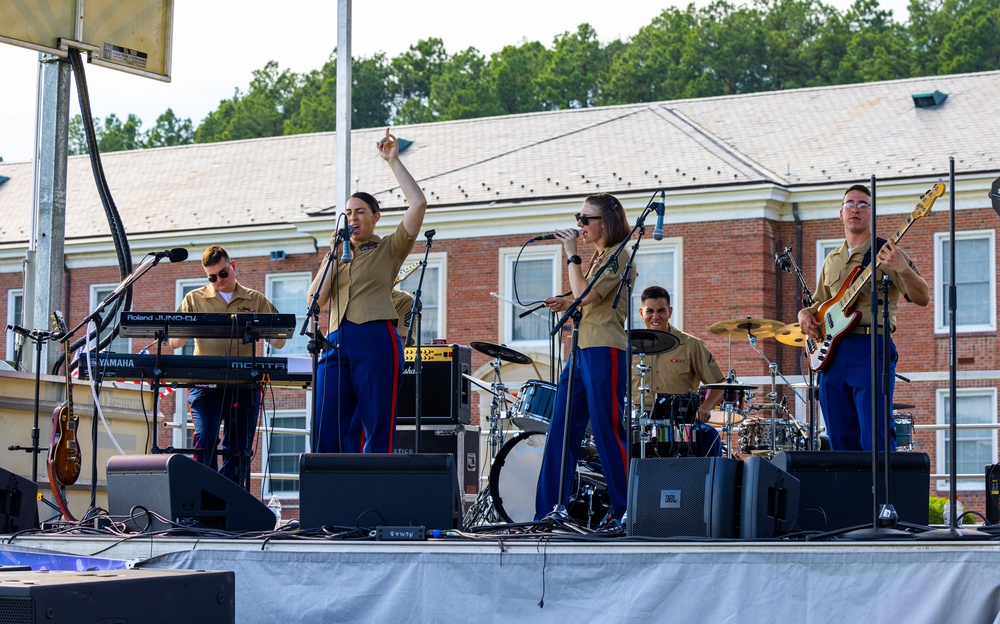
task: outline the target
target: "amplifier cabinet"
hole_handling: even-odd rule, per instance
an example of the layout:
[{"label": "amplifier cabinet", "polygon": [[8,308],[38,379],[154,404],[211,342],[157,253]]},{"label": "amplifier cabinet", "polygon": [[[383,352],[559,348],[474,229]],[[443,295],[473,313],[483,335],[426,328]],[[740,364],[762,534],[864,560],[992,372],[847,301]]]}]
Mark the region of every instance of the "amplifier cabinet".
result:
[{"label": "amplifier cabinet", "polygon": [[[471,374],[471,347],[456,345],[421,346],[422,378],[422,402],[421,425],[469,424],[471,420],[470,397],[470,383],[462,374]],[[405,359],[396,421],[397,425],[415,425],[416,399],[416,389],[414,360],[416,353],[416,347],[405,348]]]},{"label": "amplifier cabinet", "polygon": [[[462,494],[464,503],[470,498],[474,502],[479,490],[480,462],[480,427],[461,425],[437,425],[425,426],[422,421],[420,435],[420,453],[447,453],[454,456],[459,490]],[[401,454],[414,453],[415,426],[397,426],[395,434],[394,453]]]}]

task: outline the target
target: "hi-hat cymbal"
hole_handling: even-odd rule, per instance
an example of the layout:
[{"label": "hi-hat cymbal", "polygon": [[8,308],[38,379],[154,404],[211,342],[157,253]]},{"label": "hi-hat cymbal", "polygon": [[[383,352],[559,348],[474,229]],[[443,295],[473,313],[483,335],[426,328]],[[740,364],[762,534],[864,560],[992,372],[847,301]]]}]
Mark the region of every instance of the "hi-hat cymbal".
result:
[{"label": "hi-hat cymbal", "polygon": [[499,345],[486,342],[470,342],[470,346],[474,349],[493,358],[498,358],[501,360],[517,364],[532,364],[532,359],[525,355],[504,345]]},{"label": "hi-hat cymbal", "polygon": [[702,385],[702,388],[706,388],[712,390],[718,389],[719,390],[742,390],[757,389],[758,386],[737,383],[721,382],[719,383]]},{"label": "hi-hat cymbal", "polygon": [[[462,376],[479,389],[484,391],[492,395],[498,395],[494,391],[492,387],[481,380],[468,374],[462,373]],[[508,392],[504,391],[503,393],[503,397],[508,403],[516,403],[516,397]]]},{"label": "hi-hat cymbal", "polygon": [[774,336],[775,331],[785,326],[784,322],[768,319],[760,319],[747,317],[743,319],[737,319],[719,322],[714,324],[710,327],[710,331],[715,335],[739,338],[752,334],[758,338],[765,338]]},{"label": "hi-hat cymbal", "polygon": [[631,343],[633,352],[649,355],[657,354],[669,351],[673,349],[679,345],[679,339],[671,333],[656,330],[642,329],[634,329],[631,333]]},{"label": "hi-hat cymbal", "polygon": [[892,403],[892,411],[896,411],[908,409],[912,409],[916,406],[911,404],[897,403]]},{"label": "hi-hat cymbal", "polygon": [[795,347],[805,347],[806,335],[802,331],[798,322],[784,325],[776,331],[774,337],[778,342]]}]

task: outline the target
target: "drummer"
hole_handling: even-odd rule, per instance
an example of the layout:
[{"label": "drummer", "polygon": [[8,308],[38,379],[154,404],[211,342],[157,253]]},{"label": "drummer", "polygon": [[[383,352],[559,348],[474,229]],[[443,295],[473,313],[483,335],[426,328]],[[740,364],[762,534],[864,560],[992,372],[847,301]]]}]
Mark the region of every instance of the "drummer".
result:
[{"label": "drummer", "polygon": [[[646,404],[650,406],[657,393],[680,394],[699,391],[699,384],[711,384],[725,381],[725,376],[702,340],[671,326],[669,322],[672,312],[668,290],[660,286],[650,286],[642,292],[639,313],[647,329],[667,332],[673,335],[679,342],[678,346],[664,353],[645,356],[645,364],[651,368],[645,380],[650,390]],[[710,391],[699,407],[695,426],[700,448],[705,449],[704,456],[721,456],[722,452],[719,432],[707,422],[711,416],[711,409],[720,403],[724,390],[715,389]],[[633,401],[639,401],[639,377],[633,376]],[[633,356],[633,365],[638,363],[638,356]]]}]

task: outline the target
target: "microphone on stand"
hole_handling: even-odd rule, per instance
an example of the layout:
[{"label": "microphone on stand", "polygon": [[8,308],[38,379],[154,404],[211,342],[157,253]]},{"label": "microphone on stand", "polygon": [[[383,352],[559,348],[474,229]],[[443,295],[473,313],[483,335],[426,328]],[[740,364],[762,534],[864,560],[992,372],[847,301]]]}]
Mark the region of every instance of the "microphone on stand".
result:
[{"label": "microphone on stand", "polygon": [[[542,235],[533,237],[534,238],[529,239],[528,243],[543,240],[552,240],[557,238],[557,236],[553,234]],[[579,230],[575,228],[570,228],[571,233],[572,232],[574,237],[578,238],[580,234]]]},{"label": "microphone on stand", "polygon": [[158,259],[168,258],[172,262],[180,262],[186,260],[189,254],[186,248],[174,248],[168,250],[155,252],[151,252],[155,259],[160,260]]},{"label": "microphone on stand", "polygon": [[775,254],[775,265],[780,269],[787,272],[792,273],[793,271],[791,260],[789,254],[793,248],[787,247],[781,252]]},{"label": "microphone on stand", "polygon": [[343,243],[343,251],[339,262],[346,264],[351,263],[353,259],[350,246],[350,239],[353,232],[354,231],[351,225],[345,223],[341,236]]},{"label": "microphone on stand", "polygon": [[661,197],[659,202],[654,202],[653,206],[657,214],[657,218],[654,230],[652,236],[654,240],[659,241],[664,239],[663,224],[665,209],[665,193],[661,188]]}]

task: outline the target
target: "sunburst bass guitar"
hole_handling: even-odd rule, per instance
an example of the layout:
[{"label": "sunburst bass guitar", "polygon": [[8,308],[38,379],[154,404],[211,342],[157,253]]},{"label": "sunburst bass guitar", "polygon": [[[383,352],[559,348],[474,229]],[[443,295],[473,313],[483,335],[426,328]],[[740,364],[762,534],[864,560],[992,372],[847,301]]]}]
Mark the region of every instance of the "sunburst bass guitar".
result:
[{"label": "sunburst bass guitar", "polygon": [[[880,264],[876,256],[872,263],[863,269],[859,266],[854,268],[845,280],[839,292],[821,305],[815,315],[819,340],[807,339],[805,345],[812,370],[821,371],[825,369],[835,354],[839,341],[859,324],[862,314],[861,310],[852,310],[861,289],[870,279],[874,268]],[[937,198],[943,195],[945,188],[944,183],[937,183],[921,196],[914,209],[890,239],[896,244],[916,220],[927,215]]]}]

